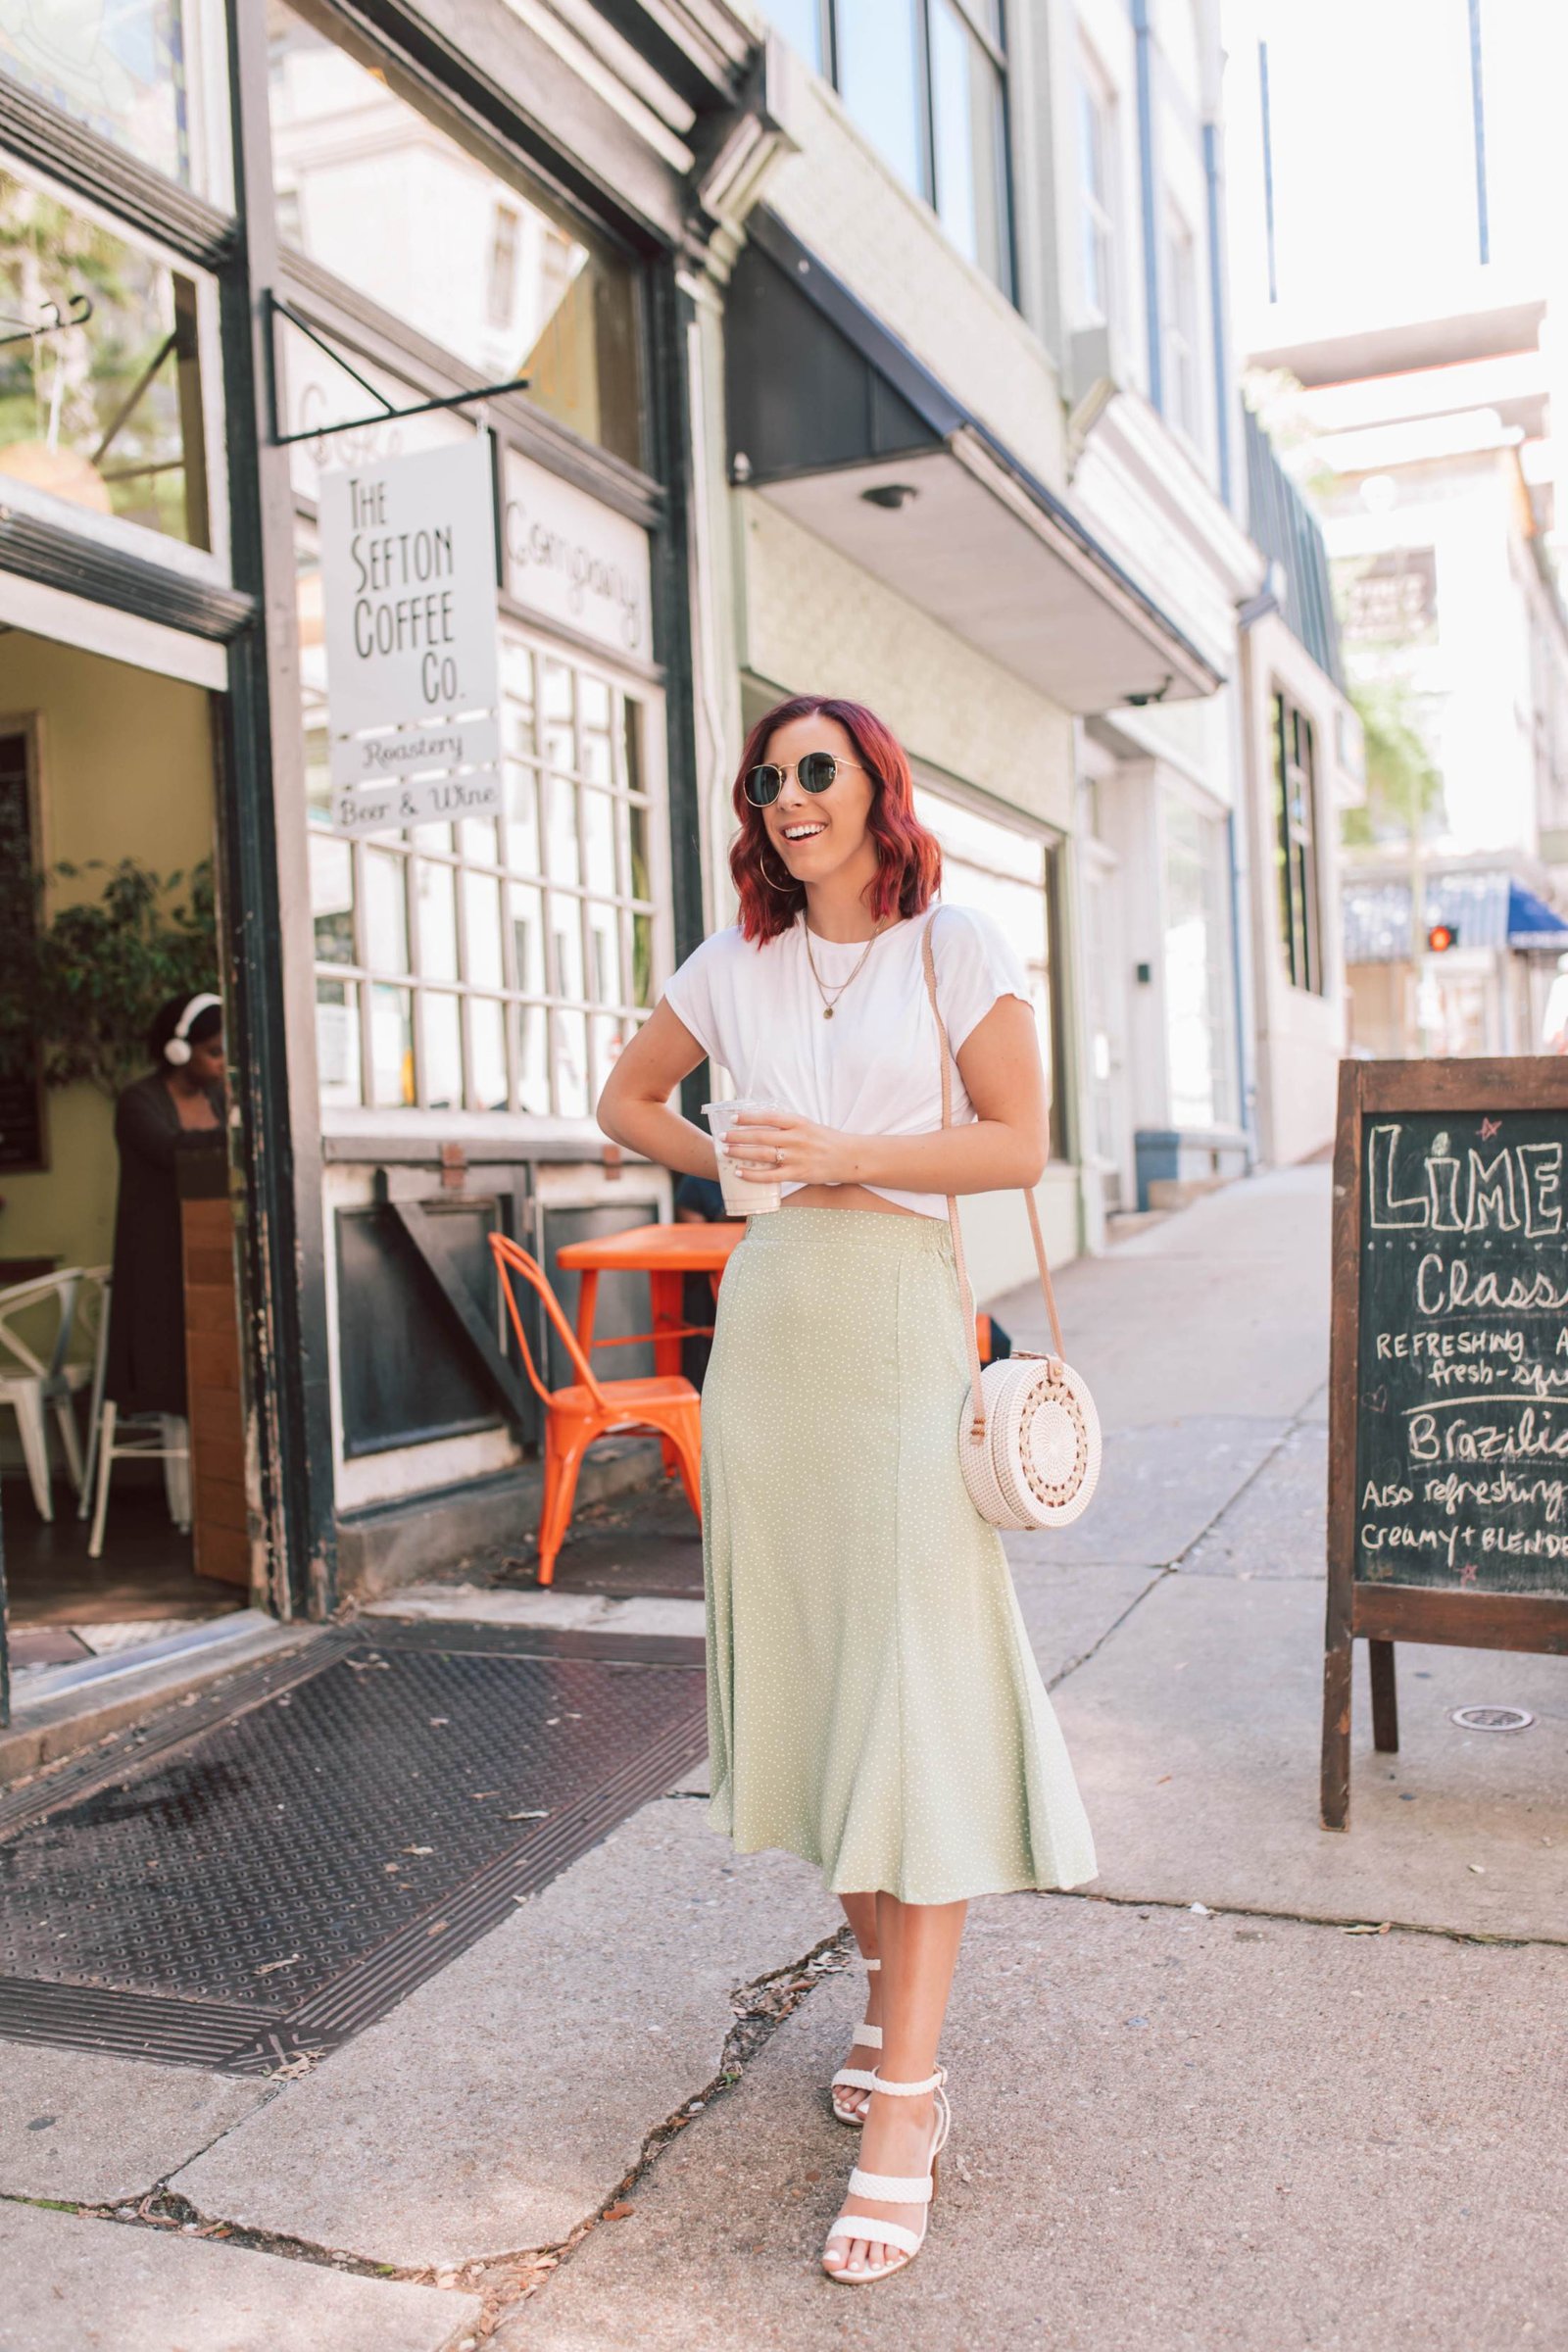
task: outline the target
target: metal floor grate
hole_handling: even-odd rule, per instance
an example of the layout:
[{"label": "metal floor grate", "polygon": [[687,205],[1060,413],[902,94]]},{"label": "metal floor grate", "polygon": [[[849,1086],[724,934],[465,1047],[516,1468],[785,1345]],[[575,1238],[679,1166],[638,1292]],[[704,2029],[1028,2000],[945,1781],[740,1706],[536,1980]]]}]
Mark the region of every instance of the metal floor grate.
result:
[{"label": "metal floor grate", "polygon": [[270,2071],[280,2058],[333,2046],[379,2016],[700,1757],[705,1743],[701,1644],[384,1622],[333,1632],[281,1665],[236,1679],[221,1712],[159,1718],[136,1752],[120,1751],[6,1803],[0,1825],[0,2034],[244,2071]]}]

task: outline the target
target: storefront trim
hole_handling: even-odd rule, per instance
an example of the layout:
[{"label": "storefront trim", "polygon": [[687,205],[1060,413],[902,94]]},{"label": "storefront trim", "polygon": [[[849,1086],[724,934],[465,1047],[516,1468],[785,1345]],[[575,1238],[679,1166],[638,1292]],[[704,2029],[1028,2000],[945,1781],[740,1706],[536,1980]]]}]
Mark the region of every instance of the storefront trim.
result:
[{"label": "storefront trim", "polygon": [[239,232],[236,220],[148,168],[67,114],[0,74],[0,146],[32,168],[70,185],[123,221],[147,233],[184,260],[217,272],[231,264],[238,250]]},{"label": "storefront trim", "polygon": [[13,504],[0,504],[0,568],[40,585],[76,595],[214,642],[228,643],[256,620],[256,600],[243,592],[204,581],[95,542],[80,532],[24,513]]}]

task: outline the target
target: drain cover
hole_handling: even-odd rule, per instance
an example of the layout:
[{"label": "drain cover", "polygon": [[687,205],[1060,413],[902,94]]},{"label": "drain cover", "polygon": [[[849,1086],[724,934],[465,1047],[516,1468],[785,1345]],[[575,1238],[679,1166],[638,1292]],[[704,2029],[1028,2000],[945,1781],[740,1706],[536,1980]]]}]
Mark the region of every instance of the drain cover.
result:
[{"label": "drain cover", "polygon": [[1450,1720],[1461,1728],[1496,1732],[1512,1732],[1529,1728],[1535,1721],[1533,1714],[1519,1707],[1489,1705],[1470,1705],[1451,1711]]},{"label": "drain cover", "polygon": [[0,2034],[252,2073],[338,2044],[381,2015],[686,1770],[706,1744],[700,1645],[591,1634],[391,1623],[329,1630],[304,1651],[237,1676],[206,1708],[171,1710],[116,1754],[95,1753],[0,1805]]}]

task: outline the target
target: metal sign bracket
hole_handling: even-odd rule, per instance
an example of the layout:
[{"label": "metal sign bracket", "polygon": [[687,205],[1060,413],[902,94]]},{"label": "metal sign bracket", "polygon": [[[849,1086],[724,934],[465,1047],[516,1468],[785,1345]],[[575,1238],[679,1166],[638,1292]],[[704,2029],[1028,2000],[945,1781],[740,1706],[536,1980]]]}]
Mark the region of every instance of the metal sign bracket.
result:
[{"label": "metal sign bracket", "polygon": [[[426,400],[398,409],[291,305],[269,289],[264,292],[268,331],[267,348],[270,442],[274,448],[394,422],[425,414],[463,408],[527,388],[530,378],[522,376],[453,395]],[[279,316],[301,332],[381,406],[379,414],[312,426],[300,431],[285,433],[279,430],[275,330]]]}]

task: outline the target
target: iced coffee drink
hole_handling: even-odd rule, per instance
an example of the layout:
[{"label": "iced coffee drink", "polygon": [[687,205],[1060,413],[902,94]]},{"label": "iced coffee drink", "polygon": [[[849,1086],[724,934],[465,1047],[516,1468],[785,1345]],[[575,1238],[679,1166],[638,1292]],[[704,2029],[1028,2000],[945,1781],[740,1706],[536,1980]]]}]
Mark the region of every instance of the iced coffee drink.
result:
[{"label": "iced coffee drink", "polygon": [[781,1207],[782,1201],[781,1186],[775,1178],[755,1180],[742,1174],[725,1155],[722,1145],[739,1112],[763,1112],[778,1107],[760,1100],[741,1098],[709,1103],[703,1106],[718,1151],[718,1171],[725,1210],[732,1217],[747,1217]]}]

